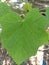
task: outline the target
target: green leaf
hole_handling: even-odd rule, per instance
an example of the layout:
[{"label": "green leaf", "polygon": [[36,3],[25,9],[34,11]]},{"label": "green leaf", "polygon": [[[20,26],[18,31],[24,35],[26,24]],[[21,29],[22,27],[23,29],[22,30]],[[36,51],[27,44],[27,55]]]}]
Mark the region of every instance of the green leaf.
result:
[{"label": "green leaf", "polygon": [[46,9],[46,18],[49,19],[49,7],[47,8]]},{"label": "green leaf", "polygon": [[[49,7],[47,9],[46,7],[46,12],[45,15],[46,13],[46,18],[48,21],[46,27],[49,27]],[[48,40],[49,38],[49,32],[47,32],[48,34]]]},{"label": "green leaf", "polygon": [[28,3],[26,3],[23,8],[24,8],[24,12],[25,10],[26,12],[31,10],[32,8],[32,4]]},{"label": "green leaf", "polygon": [[[46,9],[46,17],[49,22],[49,20],[49,7],[47,8]],[[48,21],[47,23],[49,26],[49,23]]]},{"label": "green leaf", "polygon": [[35,54],[36,54],[36,52],[39,46],[46,43],[48,39],[48,36],[46,32],[45,27],[47,23],[47,21],[45,17],[40,14],[38,9],[34,9],[30,11],[26,16],[23,22],[20,17],[18,17],[20,16],[13,12],[10,12],[6,15],[2,17],[1,16],[0,23],[1,25],[2,23],[3,32],[2,33],[2,37],[3,47],[7,49],[9,53],[15,61],[15,62],[19,64],[26,59]]},{"label": "green leaf", "polygon": [[10,11],[11,11],[9,7],[9,5],[8,7],[6,3],[0,3],[0,17],[5,15]]}]

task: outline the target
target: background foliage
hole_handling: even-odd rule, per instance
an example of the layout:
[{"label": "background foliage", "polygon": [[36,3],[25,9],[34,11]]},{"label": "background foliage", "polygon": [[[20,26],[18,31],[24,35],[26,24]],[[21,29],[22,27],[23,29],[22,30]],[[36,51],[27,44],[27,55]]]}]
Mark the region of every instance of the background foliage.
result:
[{"label": "background foliage", "polygon": [[25,3],[24,7],[23,8],[25,12],[26,10],[26,12],[31,10],[32,8],[32,4],[30,3]]}]

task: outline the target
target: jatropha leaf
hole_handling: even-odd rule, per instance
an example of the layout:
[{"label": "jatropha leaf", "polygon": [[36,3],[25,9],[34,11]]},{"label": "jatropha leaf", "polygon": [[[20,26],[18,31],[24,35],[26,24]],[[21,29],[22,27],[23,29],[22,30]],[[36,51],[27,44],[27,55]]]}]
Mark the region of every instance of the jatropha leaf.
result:
[{"label": "jatropha leaf", "polygon": [[1,16],[0,23],[1,25],[2,23],[3,32],[2,33],[2,37],[3,47],[7,49],[9,53],[15,61],[19,64],[23,61],[36,53],[38,47],[43,44],[47,42],[48,38],[48,36],[46,32],[45,25],[46,27],[47,22],[46,18],[40,14],[38,8],[37,10],[36,8],[32,10],[28,13],[27,14],[24,20],[20,20],[22,19],[18,16],[20,15],[15,14],[17,13],[11,12],[6,15],[2,17]]}]

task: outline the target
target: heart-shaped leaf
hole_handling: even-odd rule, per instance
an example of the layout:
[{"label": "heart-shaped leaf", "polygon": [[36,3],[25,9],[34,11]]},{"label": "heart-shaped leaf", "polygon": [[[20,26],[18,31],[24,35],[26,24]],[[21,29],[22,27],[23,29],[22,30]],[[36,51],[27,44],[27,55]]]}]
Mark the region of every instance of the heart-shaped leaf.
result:
[{"label": "heart-shaped leaf", "polygon": [[20,16],[15,13],[11,11],[6,15],[2,17],[1,16],[0,23],[1,25],[2,23],[3,32],[2,33],[2,37],[3,47],[5,47],[8,51],[9,53],[18,64],[19,64],[26,59],[35,54],[39,46],[47,42],[48,38],[48,36],[46,32],[45,27],[48,21],[47,21],[45,17],[40,14],[38,9],[34,9],[30,11],[26,16],[24,20],[20,20],[22,19],[19,17]]}]

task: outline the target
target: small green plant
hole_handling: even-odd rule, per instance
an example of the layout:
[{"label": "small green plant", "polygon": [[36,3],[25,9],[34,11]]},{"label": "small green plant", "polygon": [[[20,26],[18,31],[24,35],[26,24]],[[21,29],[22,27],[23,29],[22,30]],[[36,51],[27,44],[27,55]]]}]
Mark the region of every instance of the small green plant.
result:
[{"label": "small green plant", "polygon": [[32,4],[28,3],[26,3],[23,8],[25,9],[23,10],[27,12],[30,11],[32,8]]}]

